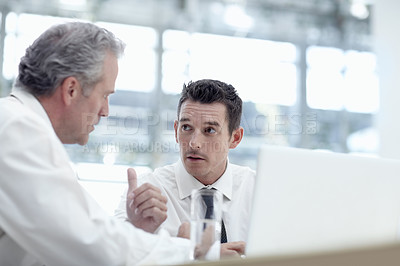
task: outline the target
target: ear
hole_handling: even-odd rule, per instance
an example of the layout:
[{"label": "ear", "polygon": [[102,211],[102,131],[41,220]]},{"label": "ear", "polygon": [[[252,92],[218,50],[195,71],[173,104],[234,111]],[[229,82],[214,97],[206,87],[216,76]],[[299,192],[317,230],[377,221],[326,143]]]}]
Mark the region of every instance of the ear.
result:
[{"label": "ear", "polygon": [[76,78],[72,76],[71,77],[67,77],[62,83],[60,87],[61,87],[62,98],[64,103],[67,105],[71,105],[71,104],[75,98],[76,99],[81,93],[81,89],[80,84]]},{"label": "ear", "polygon": [[231,149],[233,149],[237,147],[241,141],[243,137],[244,131],[243,127],[240,127],[236,129],[232,132],[231,141],[229,147]]},{"label": "ear", "polygon": [[174,122],[174,127],[175,135],[176,143],[180,143],[178,141],[177,129],[178,131],[178,122],[176,119]]}]

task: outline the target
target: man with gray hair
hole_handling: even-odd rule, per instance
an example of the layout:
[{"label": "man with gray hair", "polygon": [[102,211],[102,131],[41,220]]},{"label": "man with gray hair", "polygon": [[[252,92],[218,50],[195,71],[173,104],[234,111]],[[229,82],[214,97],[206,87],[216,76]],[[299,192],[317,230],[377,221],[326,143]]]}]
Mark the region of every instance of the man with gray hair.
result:
[{"label": "man with gray hair", "polygon": [[[184,262],[189,253],[189,240],[181,238],[173,238],[161,235],[150,234],[166,217],[165,198],[151,186],[136,188],[136,175],[133,169],[129,170],[128,182],[134,195],[128,199],[130,222],[122,222],[108,216],[78,183],[63,144],[86,144],[90,133],[101,118],[107,116],[109,111],[108,98],[114,91],[115,82],[118,72],[118,58],[122,55],[125,45],[110,32],[91,23],[73,22],[54,26],[47,30],[28,48],[19,65],[19,73],[11,95],[0,100],[0,265],[109,265],[164,264]],[[147,209],[135,212],[138,202],[146,202]]]}]

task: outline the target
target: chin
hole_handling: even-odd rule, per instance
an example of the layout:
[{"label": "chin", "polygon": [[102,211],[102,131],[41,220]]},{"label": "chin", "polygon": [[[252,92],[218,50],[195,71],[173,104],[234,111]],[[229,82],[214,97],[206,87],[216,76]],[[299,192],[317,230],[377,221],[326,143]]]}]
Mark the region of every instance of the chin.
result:
[{"label": "chin", "polygon": [[189,168],[186,169],[189,174],[195,177],[203,176],[204,174],[204,172],[200,169],[195,169],[187,167]]},{"label": "chin", "polygon": [[87,144],[89,139],[87,135],[86,137],[78,140],[77,144],[82,145],[82,146]]}]

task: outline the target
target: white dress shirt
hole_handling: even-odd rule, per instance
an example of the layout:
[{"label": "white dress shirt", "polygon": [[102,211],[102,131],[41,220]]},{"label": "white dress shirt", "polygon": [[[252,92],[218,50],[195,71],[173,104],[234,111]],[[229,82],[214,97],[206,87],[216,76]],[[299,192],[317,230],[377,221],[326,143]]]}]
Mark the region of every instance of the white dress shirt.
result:
[{"label": "white dress shirt", "polygon": [[[246,241],[248,233],[249,221],[252,204],[253,192],[255,177],[255,171],[249,168],[228,163],[224,173],[215,183],[209,186],[222,192],[223,198],[222,218],[224,222],[227,235],[228,242],[237,241]],[[161,226],[167,230],[172,236],[176,236],[181,222],[190,221],[191,190],[196,189],[200,189],[206,187],[187,172],[180,159],[177,163],[158,168],[152,173],[145,174],[138,179],[141,184],[147,182],[156,186],[161,189],[163,194],[168,198],[167,206],[168,210],[167,212],[168,218]],[[115,211],[115,216],[121,219],[126,219],[126,189],[121,198],[120,204]]]},{"label": "white dress shirt", "polygon": [[190,244],[188,240],[168,237],[168,233],[158,235],[150,234],[136,228],[130,224],[109,216],[79,184],[69,162],[68,156],[62,144],[58,138],[44,109],[37,99],[25,91],[19,89],[13,91],[12,96],[0,99],[0,266],[14,265],[80,265],[108,265],[168,264],[185,262],[189,253]]}]

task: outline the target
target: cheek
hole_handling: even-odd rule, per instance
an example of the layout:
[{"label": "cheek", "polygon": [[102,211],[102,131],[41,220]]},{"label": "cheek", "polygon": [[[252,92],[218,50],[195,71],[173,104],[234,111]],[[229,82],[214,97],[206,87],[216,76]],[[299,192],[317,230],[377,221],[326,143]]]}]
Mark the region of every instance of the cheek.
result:
[{"label": "cheek", "polygon": [[191,137],[187,134],[179,133],[178,131],[178,135],[177,138],[180,143],[185,143],[189,142],[190,138]]},{"label": "cheek", "polygon": [[210,147],[209,148],[216,154],[218,154],[218,156],[224,157],[227,153],[229,149],[229,143],[225,140],[221,141],[217,141],[210,143]]},{"label": "cheek", "polygon": [[100,109],[104,102],[104,96],[100,95],[94,95],[87,104],[88,104],[88,107],[92,109],[92,111]]},{"label": "cheek", "polygon": [[177,138],[176,138],[181,150],[185,150],[186,149],[188,145],[186,139],[180,134],[178,134]]}]

